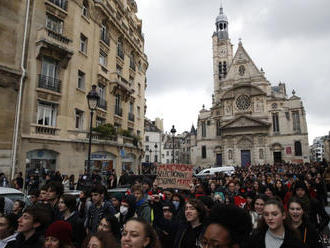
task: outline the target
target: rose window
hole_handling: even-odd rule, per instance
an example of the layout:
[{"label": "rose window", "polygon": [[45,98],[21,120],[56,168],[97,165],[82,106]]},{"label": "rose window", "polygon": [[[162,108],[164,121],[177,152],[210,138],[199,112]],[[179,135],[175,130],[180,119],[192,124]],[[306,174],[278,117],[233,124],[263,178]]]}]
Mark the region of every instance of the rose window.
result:
[{"label": "rose window", "polygon": [[245,95],[243,95],[239,96],[236,100],[236,105],[239,110],[246,110],[250,107],[251,103],[249,96]]}]

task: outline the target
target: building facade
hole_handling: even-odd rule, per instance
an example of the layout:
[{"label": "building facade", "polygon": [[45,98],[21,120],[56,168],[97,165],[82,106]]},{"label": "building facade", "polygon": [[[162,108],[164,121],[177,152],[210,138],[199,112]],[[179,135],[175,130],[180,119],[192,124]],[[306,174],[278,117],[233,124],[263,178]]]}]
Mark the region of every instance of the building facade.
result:
[{"label": "building facade", "polygon": [[162,148],[163,126],[163,120],[158,118],[157,117],[155,121],[150,121],[152,120],[145,119],[144,140],[144,156],[142,161],[146,163],[160,163],[161,161]]},{"label": "building facade", "polygon": [[[20,0],[5,1],[4,7],[16,14],[11,14],[24,24],[25,10],[29,9],[28,15],[27,38],[25,60],[26,70],[22,97],[16,166],[16,171],[37,172],[51,170],[59,170],[64,174],[82,174],[86,168],[90,120],[90,111],[85,97],[93,85],[97,85],[97,91],[100,97],[98,107],[94,114],[92,121],[94,127],[106,124],[113,126],[117,130],[126,130],[108,138],[93,132],[91,154],[91,168],[103,171],[114,169],[119,175],[122,169],[137,172],[143,156],[143,142],[145,105],[146,71],[148,67],[147,57],[144,52],[144,37],[142,31],[142,21],[136,17],[137,6],[134,0],[57,0],[27,1],[31,6],[25,6]],[[12,38],[12,46],[1,46],[0,51],[1,68],[6,67],[6,73],[18,77],[20,73],[18,68],[22,43],[21,32],[24,25],[18,26],[16,36]],[[0,119],[1,126],[5,125],[8,130],[0,140],[10,140],[13,119],[12,114],[17,115],[17,111],[12,111],[9,107],[6,115],[11,122],[2,123],[7,119]],[[1,93],[2,99],[15,98],[15,86],[16,80]],[[6,26],[8,34],[14,27],[10,17],[0,24]],[[3,15],[12,13],[2,11],[0,18],[4,19]],[[7,36],[1,32],[0,39],[4,40]],[[4,150],[11,145],[1,143]],[[10,52],[14,60],[8,58]]]},{"label": "building facade", "polygon": [[216,20],[216,30],[212,37],[213,49],[214,93],[212,97],[212,106],[209,110],[204,108],[199,112],[198,120],[197,145],[194,149],[192,162],[196,165],[206,166],[223,165],[246,166],[252,164],[271,164],[283,161],[297,163],[309,161],[309,151],[306,118],[302,100],[293,91],[292,96],[288,97],[286,91],[286,87],[284,83],[274,86],[268,81],[262,68],[258,69],[240,41],[235,54],[229,36],[229,22],[221,7],[220,12]]}]

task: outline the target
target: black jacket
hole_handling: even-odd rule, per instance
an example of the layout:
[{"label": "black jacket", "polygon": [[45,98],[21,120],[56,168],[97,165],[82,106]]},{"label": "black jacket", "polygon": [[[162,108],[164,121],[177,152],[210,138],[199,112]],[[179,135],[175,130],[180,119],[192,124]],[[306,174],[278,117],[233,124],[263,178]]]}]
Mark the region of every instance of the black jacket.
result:
[{"label": "black jacket", "polygon": [[[289,230],[286,227],[285,232],[284,240],[280,248],[306,248],[306,247],[301,240],[297,237],[293,231]],[[265,241],[266,230],[257,230],[252,236],[250,239],[248,247],[251,248],[266,248]]]},{"label": "black jacket", "polygon": [[35,232],[28,240],[25,240],[25,236],[21,233],[18,234],[16,238],[16,241],[14,247],[17,248],[42,248],[44,243],[44,237],[39,232]]},{"label": "black jacket", "polygon": [[81,245],[83,241],[86,236],[86,232],[85,230],[83,221],[79,216],[77,212],[73,212],[75,213],[67,219],[64,221],[66,221],[70,223],[72,227],[72,243],[73,243],[75,247],[81,247]]}]

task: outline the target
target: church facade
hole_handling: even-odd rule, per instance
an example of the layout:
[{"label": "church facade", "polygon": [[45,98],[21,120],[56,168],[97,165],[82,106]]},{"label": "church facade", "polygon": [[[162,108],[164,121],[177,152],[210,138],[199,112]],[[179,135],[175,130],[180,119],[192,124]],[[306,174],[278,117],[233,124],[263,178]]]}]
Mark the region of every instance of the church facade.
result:
[{"label": "church facade", "polygon": [[270,164],[281,162],[301,163],[309,161],[309,149],[306,116],[302,100],[293,91],[291,96],[287,96],[286,87],[283,82],[273,87],[267,79],[262,69],[257,68],[240,41],[235,54],[228,33],[228,20],[221,6],[220,13],[216,19],[216,30],[213,35],[213,57],[214,93],[212,97],[212,107],[208,109],[203,108],[200,112],[198,118],[197,144],[192,155],[192,163],[201,167],[234,165],[239,166]]}]

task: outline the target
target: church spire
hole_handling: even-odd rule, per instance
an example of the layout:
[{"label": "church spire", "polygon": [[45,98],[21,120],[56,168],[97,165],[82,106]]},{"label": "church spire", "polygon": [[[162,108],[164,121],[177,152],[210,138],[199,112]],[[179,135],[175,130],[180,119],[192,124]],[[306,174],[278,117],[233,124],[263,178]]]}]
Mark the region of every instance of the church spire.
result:
[{"label": "church spire", "polygon": [[220,6],[220,10],[219,14],[216,19],[216,31],[217,35],[220,40],[225,40],[229,39],[228,30],[228,21],[227,17],[224,13],[223,11],[222,0],[221,2]]}]

